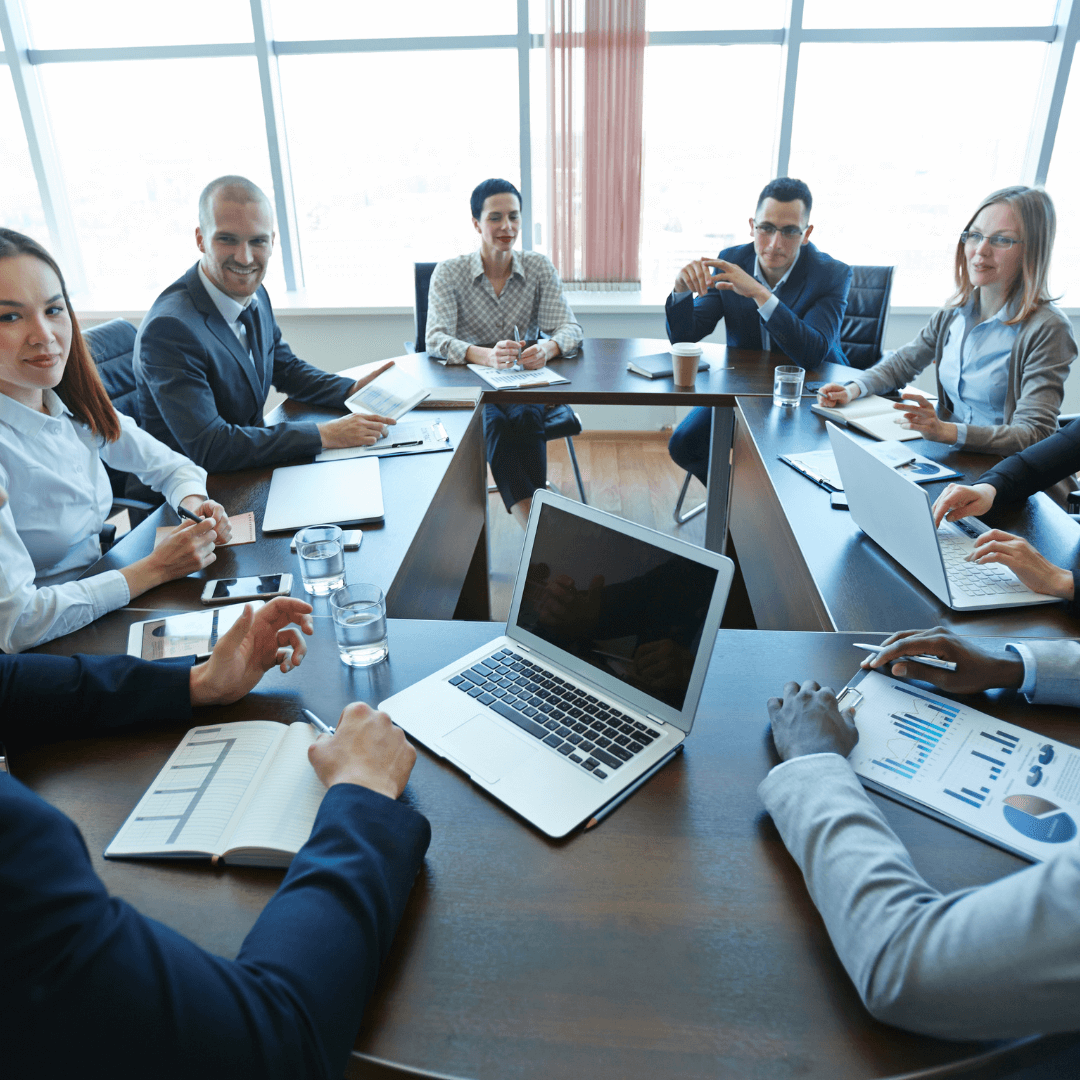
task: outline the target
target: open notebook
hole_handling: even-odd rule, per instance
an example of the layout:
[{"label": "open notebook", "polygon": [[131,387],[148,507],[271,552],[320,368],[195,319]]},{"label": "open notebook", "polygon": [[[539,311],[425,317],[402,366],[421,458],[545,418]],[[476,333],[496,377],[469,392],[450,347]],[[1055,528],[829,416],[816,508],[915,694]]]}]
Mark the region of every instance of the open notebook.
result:
[{"label": "open notebook", "polygon": [[105,851],[105,857],[206,858],[216,856],[239,865],[286,867],[308,838],[326,790],[308,762],[307,749],[319,734],[305,721],[286,726],[272,721],[250,721],[193,728],[188,732]]}]

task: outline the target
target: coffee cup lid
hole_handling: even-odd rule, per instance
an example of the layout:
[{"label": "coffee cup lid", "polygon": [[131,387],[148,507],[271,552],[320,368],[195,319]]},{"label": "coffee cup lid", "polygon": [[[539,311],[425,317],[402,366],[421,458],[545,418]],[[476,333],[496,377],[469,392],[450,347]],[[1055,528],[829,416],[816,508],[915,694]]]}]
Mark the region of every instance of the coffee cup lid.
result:
[{"label": "coffee cup lid", "polygon": [[684,356],[700,356],[703,350],[700,344],[694,343],[683,342],[681,343],[676,343],[671,346],[671,353]]}]

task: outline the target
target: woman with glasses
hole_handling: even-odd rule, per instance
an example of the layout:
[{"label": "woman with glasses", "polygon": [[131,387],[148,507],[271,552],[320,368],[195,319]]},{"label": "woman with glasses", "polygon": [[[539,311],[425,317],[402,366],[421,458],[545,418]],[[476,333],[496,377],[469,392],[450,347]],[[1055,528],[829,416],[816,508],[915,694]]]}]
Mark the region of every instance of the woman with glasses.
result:
[{"label": "woman with glasses", "polygon": [[956,293],[914,340],[843,385],[829,382],[819,391],[819,404],[836,407],[863,395],[903,388],[930,364],[936,365],[938,408],[920,394],[909,394],[895,408],[905,413],[902,427],[919,432],[923,438],[978,452],[1012,454],[1054,433],[1066,376],[1078,350],[1068,318],[1050,302],[1048,275],[1056,227],[1054,205],[1045,190],[1018,185],[994,192],[983,201],[959,237],[955,257]]}]

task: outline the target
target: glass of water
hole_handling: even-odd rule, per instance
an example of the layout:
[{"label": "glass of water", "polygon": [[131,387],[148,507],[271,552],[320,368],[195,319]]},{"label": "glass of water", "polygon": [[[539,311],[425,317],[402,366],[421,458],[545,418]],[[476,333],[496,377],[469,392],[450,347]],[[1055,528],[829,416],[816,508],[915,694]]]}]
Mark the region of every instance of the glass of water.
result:
[{"label": "glass of water", "polygon": [[796,407],[800,405],[805,375],[805,369],[801,367],[788,365],[781,365],[774,369],[773,406]]},{"label": "glass of water", "polygon": [[342,530],[334,525],[317,525],[300,530],[295,537],[297,554],[299,558],[303,584],[307,593],[324,596],[344,586],[344,560]]},{"label": "glass of water", "polygon": [[384,595],[380,588],[372,584],[355,584],[338,589],[329,600],[340,658],[347,666],[360,667],[376,664],[388,656],[388,641]]}]

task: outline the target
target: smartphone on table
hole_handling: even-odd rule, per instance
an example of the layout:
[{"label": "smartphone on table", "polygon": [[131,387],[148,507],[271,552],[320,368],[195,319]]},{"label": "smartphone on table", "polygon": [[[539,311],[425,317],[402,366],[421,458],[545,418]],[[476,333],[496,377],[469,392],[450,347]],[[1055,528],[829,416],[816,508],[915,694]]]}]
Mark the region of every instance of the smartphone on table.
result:
[{"label": "smartphone on table", "polygon": [[292,587],[292,573],[270,575],[217,579],[207,581],[201,598],[203,604],[210,604],[251,600],[266,600],[279,595],[290,595]]}]

